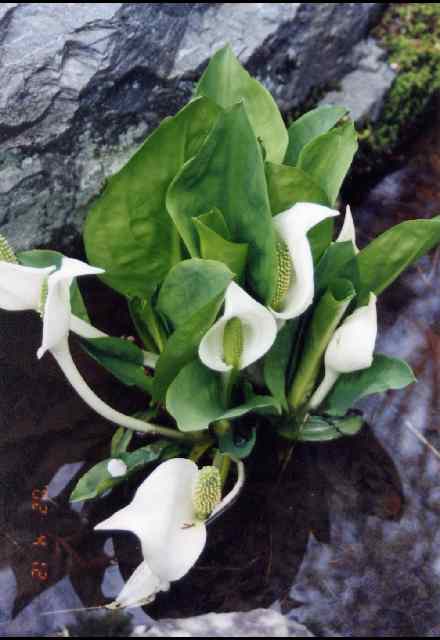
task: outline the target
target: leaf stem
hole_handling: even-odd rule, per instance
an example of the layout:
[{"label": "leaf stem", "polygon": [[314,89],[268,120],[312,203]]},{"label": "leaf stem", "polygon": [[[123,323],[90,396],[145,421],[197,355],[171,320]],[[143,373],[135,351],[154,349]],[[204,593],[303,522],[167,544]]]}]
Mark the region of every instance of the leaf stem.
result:
[{"label": "leaf stem", "polygon": [[[87,339],[108,338],[108,334],[106,334],[80,318],[72,314],[71,316],[70,329],[79,336]],[[156,364],[159,356],[151,352],[143,351],[144,361],[144,366],[150,368],[155,369]]]}]

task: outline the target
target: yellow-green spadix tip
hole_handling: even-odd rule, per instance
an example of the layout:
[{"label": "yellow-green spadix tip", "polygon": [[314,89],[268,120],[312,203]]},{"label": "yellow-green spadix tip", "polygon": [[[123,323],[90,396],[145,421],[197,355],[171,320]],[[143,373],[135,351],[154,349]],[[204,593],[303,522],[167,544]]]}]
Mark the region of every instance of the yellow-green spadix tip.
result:
[{"label": "yellow-green spadix tip", "polygon": [[4,236],[0,235],[0,261],[2,261],[17,264],[17,259],[10,245]]},{"label": "yellow-green spadix tip", "polygon": [[243,350],[243,330],[241,320],[237,317],[232,317],[225,325],[223,337],[223,342],[224,362],[235,369],[239,369],[241,357]]},{"label": "yellow-green spadix tip", "polygon": [[41,286],[40,299],[39,304],[37,310],[38,313],[43,320],[44,316],[44,312],[48,294],[48,279],[46,278],[43,283],[42,288]]},{"label": "yellow-green spadix tip", "polygon": [[276,243],[276,260],[275,283],[275,291],[270,306],[277,312],[281,311],[284,300],[291,284],[294,273],[293,267],[288,248],[284,241],[279,238]]},{"label": "yellow-green spadix tip", "polygon": [[193,503],[196,519],[199,521],[205,521],[219,503],[221,499],[221,479],[219,470],[213,466],[204,466],[199,472],[193,491]]}]

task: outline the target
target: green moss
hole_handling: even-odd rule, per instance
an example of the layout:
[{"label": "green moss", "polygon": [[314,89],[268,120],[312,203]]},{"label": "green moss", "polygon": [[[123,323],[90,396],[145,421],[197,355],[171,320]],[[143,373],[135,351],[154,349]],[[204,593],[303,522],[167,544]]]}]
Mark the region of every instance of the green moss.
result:
[{"label": "green moss", "polygon": [[397,72],[395,81],[385,101],[379,121],[373,125],[368,125],[360,132],[361,146],[357,165],[363,171],[380,170],[383,163],[405,140],[410,132],[418,123],[429,107],[435,94],[440,90],[440,4],[434,3],[394,3],[389,6],[380,23],[373,33],[383,47],[387,50],[390,62]]}]

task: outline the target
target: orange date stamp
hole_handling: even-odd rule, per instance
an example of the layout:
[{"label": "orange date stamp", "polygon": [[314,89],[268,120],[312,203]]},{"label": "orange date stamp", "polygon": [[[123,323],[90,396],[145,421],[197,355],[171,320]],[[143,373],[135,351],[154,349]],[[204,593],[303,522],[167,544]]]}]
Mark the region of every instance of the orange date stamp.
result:
[{"label": "orange date stamp", "polygon": [[[48,496],[47,486],[41,489],[35,489],[32,491],[31,502],[32,511],[39,515],[40,517],[44,517],[48,515],[48,505],[46,501]],[[38,560],[33,560],[31,566],[31,574],[32,578],[41,582],[46,582],[49,577],[48,563]],[[48,542],[46,534],[39,534],[32,544],[33,547],[38,549],[47,548]]]}]

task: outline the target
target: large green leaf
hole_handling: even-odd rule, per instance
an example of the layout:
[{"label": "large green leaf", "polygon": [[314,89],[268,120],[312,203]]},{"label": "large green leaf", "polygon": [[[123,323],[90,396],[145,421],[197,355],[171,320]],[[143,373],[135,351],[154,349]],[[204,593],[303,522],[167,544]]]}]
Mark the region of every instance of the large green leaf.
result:
[{"label": "large green leaf", "polygon": [[156,365],[153,388],[153,396],[155,400],[163,401],[168,387],[182,368],[197,356],[199,343],[216,318],[224,299],[224,293],[194,314],[184,323],[179,326],[170,337]]},{"label": "large green leaf", "polygon": [[269,390],[272,394],[280,403],[283,408],[287,411],[286,385],[289,365],[291,357],[293,346],[297,331],[298,323],[296,320],[286,321],[284,326],[279,332],[275,341],[272,347],[264,358],[264,380]]},{"label": "large green leaf", "polygon": [[301,152],[304,146],[319,136],[326,133],[347,113],[347,109],[343,107],[326,105],[314,109],[306,113],[291,124],[288,130],[289,142],[284,161],[284,163],[293,166],[297,164]]},{"label": "large green leaf", "polygon": [[370,291],[378,295],[384,291],[402,272],[407,266],[416,261],[440,242],[440,216],[425,220],[413,220],[404,222],[388,230],[374,240],[356,256],[355,260],[359,273],[360,284],[359,289],[359,305],[366,301]]},{"label": "large green leaf", "polygon": [[275,236],[267,191],[262,154],[243,105],[239,104],[220,117],[197,156],[187,163],[170,186],[167,198],[167,207],[191,255],[199,256],[199,240],[193,218],[213,209],[219,209],[224,217],[233,242],[249,244],[248,275],[252,288],[261,300],[270,300],[274,283],[273,275],[275,262]]},{"label": "large green leaf", "polygon": [[248,395],[244,404],[226,410],[223,402],[222,385],[221,377],[218,373],[207,368],[199,360],[195,360],[182,369],[169,388],[166,397],[166,405],[169,412],[176,420],[178,427],[181,431],[196,431],[207,429],[211,423],[224,419],[231,419],[239,417],[254,410],[274,407],[278,409],[278,404],[275,399],[269,396]]},{"label": "large green leaf", "polygon": [[329,199],[321,187],[316,183],[312,177],[299,168],[286,165],[277,164],[266,162],[265,166],[268,190],[272,214],[275,215],[288,209],[298,202],[310,202],[326,206],[330,205]]},{"label": "large green leaf", "polygon": [[128,386],[135,386],[151,395],[152,387],[152,378],[147,376],[143,364],[144,359],[142,351],[136,345],[129,341],[117,338],[112,338],[83,339],[81,340],[84,350],[107,370],[113,374],[119,381]]},{"label": "large green leaf", "polygon": [[219,108],[206,97],[188,103],[175,117],[164,120],[120,172],[110,178],[104,191],[91,208],[85,226],[84,237],[87,254],[90,262],[107,270],[102,278],[108,285],[127,296],[149,299],[155,288],[163,279],[168,271],[180,258],[180,243],[178,235],[170,221],[165,204],[166,193],[170,183],[187,160],[196,154],[218,116]]},{"label": "large green leaf", "polygon": [[248,115],[257,137],[262,140],[268,159],[277,162],[282,162],[288,143],[288,134],[277,105],[268,91],[242,67],[230,47],[226,46],[220,50],[212,57],[208,66],[198,83],[196,94],[207,96],[219,105],[226,109],[235,105],[238,101],[245,100],[246,108]]},{"label": "large green leaf", "polygon": [[157,305],[158,310],[165,315],[175,328],[182,325],[190,319],[192,315],[196,314],[214,299],[222,295],[233,278],[233,274],[223,263],[218,261],[193,258],[179,263],[168,274],[160,290]]},{"label": "large green leaf", "polygon": [[401,389],[416,381],[415,376],[407,363],[399,359],[379,354],[374,356],[373,364],[368,369],[341,375],[326,400],[322,411],[331,415],[343,415],[353,406],[355,402],[366,396],[377,393],[382,393],[390,389]]},{"label": "large green leaf", "polygon": [[313,392],[316,380],[319,374],[325,351],[342,317],[355,294],[352,284],[347,280],[340,279],[334,282],[321,298],[315,308],[309,325],[306,334],[304,346],[289,397],[289,401],[294,410],[299,410],[306,405]]},{"label": "large green leaf", "polygon": [[236,243],[228,240],[204,223],[200,218],[194,218],[194,223],[199,237],[201,257],[207,260],[214,260],[223,262],[232,272],[238,282],[242,282],[245,271],[248,252],[248,245],[245,243]]},{"label": "large green leaf", "polygon": [[[177,444],[170,445],[167,440],[159,441],[138,449],[130,453],[122,451],[108,459],[102,461],[94,466],[82,476],[76,485],[70,497],[71,502],[83,501],[93,499],[111,490],[125,481],[129,477],[147,465],[160,459],[166,459],[179,454],[180,450]],[[125,476],[119,477],[114,477],[110,475],[107,467],[111,459],[118,459],[125,463],[127,467],[127,472]]]},{"label": "large green leaf", "polygon": [[316,138],[304,146],[299,156],[298,167],[311,176],[315,182],[321,186],[327,197],[332,207],[336,201],[343,181],[347,174],[358,146],[356,132],[352,122],[348,122]]}]

